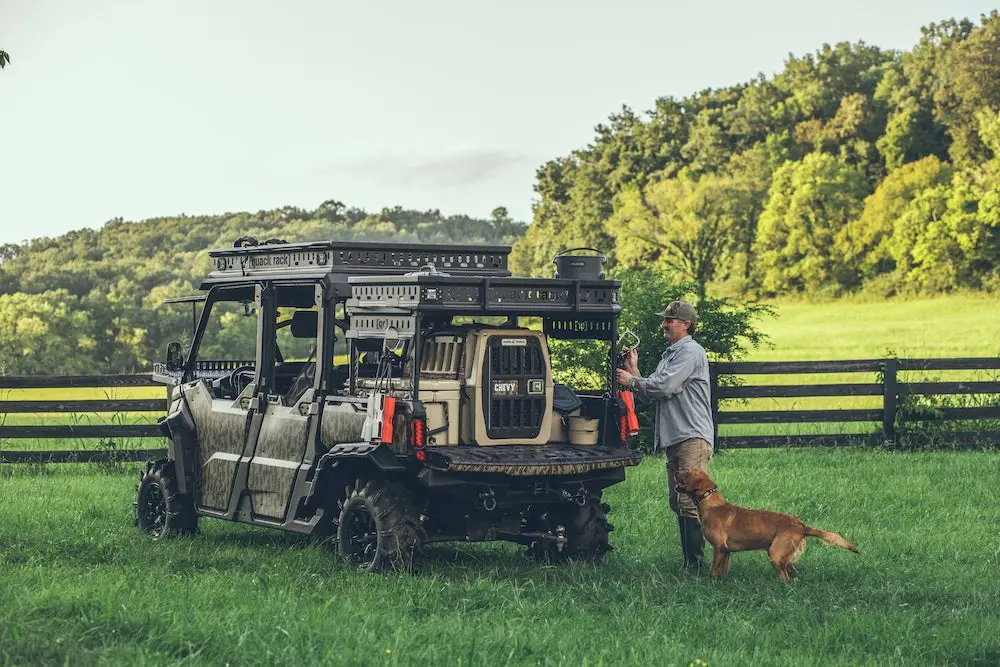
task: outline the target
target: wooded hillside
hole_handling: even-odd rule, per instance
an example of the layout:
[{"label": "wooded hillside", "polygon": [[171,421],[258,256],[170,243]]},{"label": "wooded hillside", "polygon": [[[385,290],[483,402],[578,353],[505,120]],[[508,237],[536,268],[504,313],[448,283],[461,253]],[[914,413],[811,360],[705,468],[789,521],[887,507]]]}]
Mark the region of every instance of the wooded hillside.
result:
[{"label": "wooded hillside", "polygon": [[443,216],[436,210],[420,212],[397,207],[372,214],[330,199],[312,211],[292,207],[249,213],[151,219],[138,222],[111,220],[98,230],[85,229],[54,238],[40,238],[21,245],[0,245],[0,374],[62,374],[122,372],[149,368],[154,360],[162,360],[167,341],[183,338],[190,329],[190,310],[179,305],[163,305],[167,298],[197,293],[198,282],[211,270],[207,249],[231,246],[236,238],[252,234],[260,239],[279,238],[290,241],[329,240],[382,240],[400,242],[509,244],[524,231],[525,224],[512,221],[504,208],[496,208],[490,220],[461,216]]}]

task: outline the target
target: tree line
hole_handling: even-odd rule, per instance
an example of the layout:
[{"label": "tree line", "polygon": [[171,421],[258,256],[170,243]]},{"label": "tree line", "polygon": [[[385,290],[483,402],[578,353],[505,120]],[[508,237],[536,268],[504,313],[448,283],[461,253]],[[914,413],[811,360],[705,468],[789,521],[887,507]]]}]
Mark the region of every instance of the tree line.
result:
[{"label": "tree line", "polygon": [[549,275],[553,253],[571,244],[610,250],[613,261],[622,266],[659,267],[696,282],[699,292],[761,297],[791,294],[813,296],[865,291],[882,296],[937,293],[959,289],[994,289],[1000,286],[1000,114],[1000,17],[994,12],[978,21],[947,20],[924,27],[916,45],[907,52],[886,51],[862,42],[825,45],[814,54],[788,58],[781,72],[726,88],[708,90],[680,99],[661,97],[645,115],[625,107],[596,128],[595,138],[585,147],[544,163],[537,171],[535,220],[511,257],[515,270],[534,275]]},{"label": "tree line", "polygon": [[421,242],[451,244],[463,243],[509,245],[523,234],[526,224],[513,221],[504,207],[496,208],[488,220],[462,215],[443,216],[438,210],[418,211],[394,207],[372,214],[330,199],[312,211],[294,207],[210,216],[180,216],[129,222],[117,218],[97,229],[82,229],[59,236],[0,246],[0,374],[76,374],[129,372],[151,368],[152,362],[163,359],[166,342],[186,339],[192,326],[189,306],[163,304],[165,299],[198,293],[198,284],[212,269],[206,249],[232,246],[236,238],[252,235],[260,239]]}]

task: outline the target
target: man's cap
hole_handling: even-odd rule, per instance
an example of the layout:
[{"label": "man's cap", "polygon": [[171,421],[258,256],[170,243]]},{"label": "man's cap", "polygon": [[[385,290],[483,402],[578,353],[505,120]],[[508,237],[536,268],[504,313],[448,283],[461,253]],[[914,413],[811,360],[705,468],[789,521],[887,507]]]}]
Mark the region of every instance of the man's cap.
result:
[{"label": "man's cap", "polygon": [[697,322],[698,318],[698,313],[694,306],[687,302],[678,300],[674,300],[669,303],[664,311],[658,314],[663,319],[676,319],[690,322],[693,324]]}]

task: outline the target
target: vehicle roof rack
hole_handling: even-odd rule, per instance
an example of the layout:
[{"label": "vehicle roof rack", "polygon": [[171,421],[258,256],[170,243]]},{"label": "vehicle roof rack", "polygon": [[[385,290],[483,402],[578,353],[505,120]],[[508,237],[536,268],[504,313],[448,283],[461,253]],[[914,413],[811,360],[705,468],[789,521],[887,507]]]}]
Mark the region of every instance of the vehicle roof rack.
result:
[{"label": "vehicle roof rack", "polygon": [[452,275],[468,275],[502,277],[511,276],[508,266],[509,246],[423,244],[409,243],[321,241],[297,243],[267,242],[255,245],[246,241],[253,237],[240,237],[238,247],[209,250],[215,268],[202,283],[201,288],[258,277],[272,280],[313,278],[320,279],[332,274],[343,276],[400,274],[417,271],[428,265]]}]

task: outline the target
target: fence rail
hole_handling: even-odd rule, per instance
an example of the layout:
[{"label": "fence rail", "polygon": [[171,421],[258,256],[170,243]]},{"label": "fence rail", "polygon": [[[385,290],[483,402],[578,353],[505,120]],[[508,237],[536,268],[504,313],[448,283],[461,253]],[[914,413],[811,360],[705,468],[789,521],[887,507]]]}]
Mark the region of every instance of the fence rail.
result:
[{"label": "fence rail", "polygon": [[[720,362],[711,364],[713,412],[717,443],[723,448],[767,447],[826,444],[843,445],[885,442],[898,443],[901,437],[916,437],[911,433],[899,433],[897,424],[901,409],[909,396],[1000,395],[1000,381],[900,381],[899,372],[956,371],[1000,371],[1000,357],[982,358],[886,359],[800,362]],[[736,399],[830,397],[857,397],[882,396],[882,407],[872,409],[722,410],[722,401]],[[738,435],[718,436],[718,425],[744,424],[861,423],[881,423],[881,429],[868,433],[765,436],[761,435]],[[732,384],[720,383],[720,378],[733,376],[827,374],[870,372],[876,381],[868,383],[850,382],[830,384]],[[915,422],[989,420],[1000,420],[1000,401],[993,401],[991,405],[937,408],[919,415]],[[948,431],[947,438],[956,442],[1000,442],[1000,427],[996,430]]]},{"label": "fence rail", "polygon": [[[1000,371],[1000,358],[842,360],[838,361],[752,362],[716,362],[711,364],[712,393],[717,442],[721,448],[743,448],[820,445],[848,445],[898,442],[897,414],[907,396],[964,395],[1000,395],[1000,381],[900,381],[899,372],[954,371]],[[55,462],[135,461],[165,456],[165,448],[117,449],[114,442],[124,438],[163,438],[158,426],[153,424],[65,424],[61,425],[0,426],[0,440],[44,438],[103,439],[109,443],[100,449],[33,451],[8,451],[0,447],[0,463]],[[50,413],[79,414],[104,413],[163,413],[167,404],[165,399],[47,400],[0,400],[0,415]],[[128,388],[160,386],[147,374],[123,375],[55,376],[0,376],[0,389],[31,389]],[[851,397],[882,396],[882,407],[870,409],[723,410],[723,401],[767,398]],[[881,423],[879,431],[853,434],[764,435],[718,435],[718,425],[830,423],[866,423]],[[872,373],[880,381],[825,384],[722,384],[719,379],[734,376],[858,373]],[[988,405],[965,407],[943,407],[920,417],[920,421],[941,421],[1000,420],[1000,400]],[[1000,428],[995,430],[949,431],[948,438],[958,442],[1000,442]]]},{"label": "fence rail", "polygon": [[[120,449],[114,445],[123,438],[163,438],[162,434],[157,424],[62,424],[57,425],[0,425],[0,440],[49,439],[98,439],[107,441],[108,445],[95,449],[30,451],[9,451],[0,448],[0,463],[37,463],[138,461],[166,456],[166,448]],[[164,413],[166,408],[166,393],[162,399],[13,400],[0,400],[0,415],[49,413],[78,414],[106,413],[115,414],[142,413]],[[23,389],[100,389],[162,387],[148,374],[129,374],[123,375],[51,376],[0,376],[0,390]]]}]

